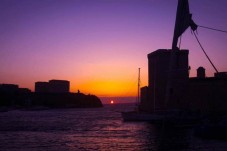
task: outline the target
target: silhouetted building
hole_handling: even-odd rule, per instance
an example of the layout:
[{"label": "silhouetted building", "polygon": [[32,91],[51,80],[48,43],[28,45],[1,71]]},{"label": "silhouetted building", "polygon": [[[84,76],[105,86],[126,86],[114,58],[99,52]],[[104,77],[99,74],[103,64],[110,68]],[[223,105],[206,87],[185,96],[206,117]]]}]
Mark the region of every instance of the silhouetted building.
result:
[{"label": "silhouetted building", "polygon": [[45,108],[53,108],[57,107],[58,108],[87,107],[102,107],[102,104],[99,98],[94,95],[86,95],[82,93],[70,93],[69,90],[69,81],[61,80],[51,80],[48,82],[36,82],[35,85],[35,89],[36,93],[30,92],[32,91],[26,88],[19,88],[18,85],[12,84],[0,84],[0,107],[10,107],[8,106],[17,107],[26,107],[28,110],[31,106],[31,110],[32,108],[38,106],[42,106]]},{"label": "silhouetted building", "polygon": [[205,68],[201,67],[200,66],[197,70],[197,78],[205,78],[206,76],[205,72]]},{"label": "silhouetted building", "polygon": [[217,72],[219,73],[215,73],[215,77],[220,78],[227,78],[227,72]]},{"label": "silhouetted building", "polygon": [[68,93],[69,91],[70,84],[69,81],[63,80],[50,80],[49,83],[49,92],[52,93]]},{"label": "silhouetted building", "polygon": [[160,49],[149,54],[148,55],[148,83],[148,87],[141,88],[141,103],[140,107],[142,111],[155,112],[165,110],[187,110],[199,112],[203,113],[216,112],[227,112],[227,72],[223,72],[215,73],[215,77],[206,78],[205,68],[201,67],[197,68],[197,77],[193,78],[189,78],[188,69],[189,71],[188,60],[188,50],[172,50]]},{"label": "silhouetted building", "polygon": [[35,82],[35,92],[40,93],[48,93],[49,91],[49,83],[47,82]]},{"label": "silhouetted building", "polygon": [[[165,108],[166,104],[166,96],[167,90],[171,92],[172,94],[175,90],[175,85],[179,85],[183,83],[189,77],[188,72],[188,50],[175,50],[174,58],[172,58],[173,60],[172,68],[170,71],[170,63],[172,55],[172,50],[162,49],[160,49],[148,54],[148,85],[149,98],[151,103],[148,105],[152,105],[152,109],[158,110],[162,110]],[[172,88],[167,89],[167,83],[170,77],[174,84],[170,87]]]},{"label": "silhouetted building", "polygon": [[31,92],[31,90],[27,88],[20,88],[18,89],[19,93],[24,94],[32,93]]},{"label": "silhouetted building", "polygon": [[182,99],[181,103],[178,104],[178,107],[184,109],[189,109],[193,111],[198,111],[202,113],[217,112],[227,112],[226,110],[227,106],[227,78],[222,78],[211,77],[207,78],[190,78],[189,81],[188,89],[185,93],[185,95],[180,99]]},{"label": "silhouetted building", "polygon": [[18,85],[12,84],[0,84],[0,92],[5,93],[17,93],[19,89]]},{"label": "silhouetted building", "polygon": [[40,93],[68,93],[69,91],[70,86],[70,82],[65,80],[49,80],[49,82],[36,82],[35,85],[35,92]]}]

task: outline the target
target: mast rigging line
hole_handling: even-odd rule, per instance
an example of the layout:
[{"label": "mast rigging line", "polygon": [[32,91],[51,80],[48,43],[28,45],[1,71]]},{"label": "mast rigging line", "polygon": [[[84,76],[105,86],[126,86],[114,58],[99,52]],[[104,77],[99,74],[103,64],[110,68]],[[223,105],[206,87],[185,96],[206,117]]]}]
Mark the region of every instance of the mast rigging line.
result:
[{"label": "mast rigging line", "polygon": [[217,68],[216,68],[207,54],[201,44],[199,40],[194,31],[193,32],[193,33],[195,37],[201,48],[204,53],[209,61],[215,70],[217,74],[218,72]]},{"label": "mast rigging line", "polygon": [[204,28],[212,30],[221,32],[226,33],[227,33],[227,31],[219,29],[208,27],[200,25],[197,26],[203,28]]}]

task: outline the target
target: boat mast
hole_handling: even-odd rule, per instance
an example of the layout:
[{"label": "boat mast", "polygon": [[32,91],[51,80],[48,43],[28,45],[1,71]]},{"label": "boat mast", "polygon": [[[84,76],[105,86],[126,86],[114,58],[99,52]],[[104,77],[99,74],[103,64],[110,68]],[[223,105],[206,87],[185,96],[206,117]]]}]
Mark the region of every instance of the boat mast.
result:
[{"label": "boat mast", "polygon": [[[156,106],[155,108],[156,104],[156,74],[154,74],[154,96],[153,100],[154,98],[153,105],[153,110],[155,113]],[[155,63],[154,68],[155,73],[157,73],[156,70],[157,72],[156,67],[156,61],[155,61],[154,65]]]},{"label": "boat mast", "polygon": [[192,19],[192,14],[190,13],[188,0],[178,0],[178,3],[176,16],[174,32],[172,44],[172,50],[178,50],[177,43],[178,45],[178,39],[185,31],[188,27],[191,27],[191,30],[194,31],[196,30],[198,26],[195,23]]},{"label": "boat mast", "polygon": [[192,19],[192,14],[190,13],[188,0],[178,0],[178,3],[176,17],[174,31],[172,46],[172,50],[171,50],[169,67],[168,76],[166,90],[166,94],[165,99],[166,105],[169,101],[170,95],[170,91],[172,88],[173,79],[178,70],[175,64],[175,63],[177,59],[177,53],[179,50],[179,48],[177,46],[178,42],[178,38],[186,31],[189,26],[193,32],[194,31],[198,28],[196,27],[198,27]]},{"label": "boat mast", "polygon": [[138,105],[140,102],[140,68],[138,68],[138,88],[137,101]]}]

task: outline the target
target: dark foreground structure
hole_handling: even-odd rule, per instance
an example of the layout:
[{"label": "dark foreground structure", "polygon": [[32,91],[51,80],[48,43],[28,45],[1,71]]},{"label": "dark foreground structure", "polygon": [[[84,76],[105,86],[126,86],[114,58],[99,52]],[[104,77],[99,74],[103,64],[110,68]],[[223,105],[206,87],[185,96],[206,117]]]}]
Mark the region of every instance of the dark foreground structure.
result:
[{"label": "dark foreground structure", "polygon": [[[160,49],[155,51],[148,54],[148,86],[141,88],[141,97],[140,110],[151,113],[162,111],[184,111],[195,112],[201,114],[227,114],[227,72],[219,72],[214,65],[206,53],[198,39],[194,31],[197,30],[197,26],[192,19],[192,14],[190,13],[188,0],[178,0],[178,4],[176,16],[175,26],[172,45],[172,49]],[[188,58],[189,50],[182,50],[178,48],[178,39],[184,32],[189,26],[194,35],[206,56],[216,72],[213,77],[206,77],[205,69],[202,67],[197,68],[197,77],[189,78],[190,68]]]},{"label": "dark foreground structure", "polygon": [[[196,125],[195,132],[197,136],[209,138],[216,138],[227,139],[227,72],[219,72],[210,59],[201,45],[194,31],[198,28],[192,19],[192,15],[190,14],[188,0],[178,0],[178,4],[177,11],[174,34],[173,38],[172,49],[160,49],[148,54],[148,86],[141,88],[141,98],[138,113],[125,113],[125,115],[140,115],[137,119],[145,116],[143,115],[149,115],[150,119],[148,120],[153,121],[165,121],[165,123],[170,123],[170,125]],[[198,67],[197,72],[197,77],[191,78],[189,77],[190,67],[188,61],[189,50],[181,50],[177,47],[178,39],[189,26],[191,30],[206,56],[209,61],[215,70],[214,77],[206,77],[205,69],[202,67]]]},{"label": "dark foreground structure", "polygon": [[[159,49],[147,55],[148,59],[148,85],[140,89],[140,101],[138,110],[129,112],[122,112],[122,116],[125,121],[148,121],[160,125],[170,127],[194,127],[195,134],[200,137],[220,139],[227,139],[227,72],[219,72],[210,59],[201,45],[194,31],[198,28],[192,19],[192,15],[190,14],[188,0],[178,0],[178,5],[172,47],[171,49]],[[202,67],[197,68],[197,77],[191,78],[189,76],[190,68],[188,58],[189,50],[181,49],[177,48],[178,39],[189,26],[210,63],[216,71],[213,77],[206,77],[205,69]],[[140,79],[138,77],[138,89],[140,85],[139,83]]]},{"label": "dark foreground structure", "polygon": [[[161,49],[148,54],[149,76],[149,86],[141,88],[141,99],[140,110],[147,112],[153,112],[167,110],[177,110],[190,111],[199,113],[203,114],[216,113],[220,113],[227,114],[227,72],[223,72],[215,73],[215,77],[205,77],[205,70],[202,66],[197,69],[197,77],[189,78],[189,74],[190,68],[188,64],[188,58],[189,50],[171,50]],[[173,67],[170,72],[169,68],[171,57],[172,51],[176,51],[173,62]]]}]

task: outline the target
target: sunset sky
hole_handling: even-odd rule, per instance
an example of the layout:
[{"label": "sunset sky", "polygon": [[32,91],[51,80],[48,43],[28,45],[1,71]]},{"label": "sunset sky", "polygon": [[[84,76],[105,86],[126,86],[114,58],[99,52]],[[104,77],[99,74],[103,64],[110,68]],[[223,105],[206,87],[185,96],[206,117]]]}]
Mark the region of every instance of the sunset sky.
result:
[{"label": "sunset sky", "polygon": [[[99,96],[136,96],[137,84],[138,68],[141,67],[141,86],[147,85],[148,75],[147,54],[158,49],[164,48],[171,49],[174,28],[177,4],[177,0],[0,0],[0,83],[11,83],[34,90],[34,83],[37,81],[47,81],[53,79],[69,80],[71,85],[70,88],[71,92],[76,92],[78,89],[85,94],[91,93]],[[189,0],[190,10],[193,15],[193,19],[197,24],[220,29],[227,30],[227,0]],[[227,71],[227,34],[200,28],[198,28],[198,36],[204,48],[219,71]],[[213,76],[214,70],[206,58],[195,39],[189,28],[183,35],[181,45],[181,49],[189,49],[189,63],[191,67],[191,71],[190,76],[195,76],[196,69],[200,66],[206,67],[207,76]]]}]

